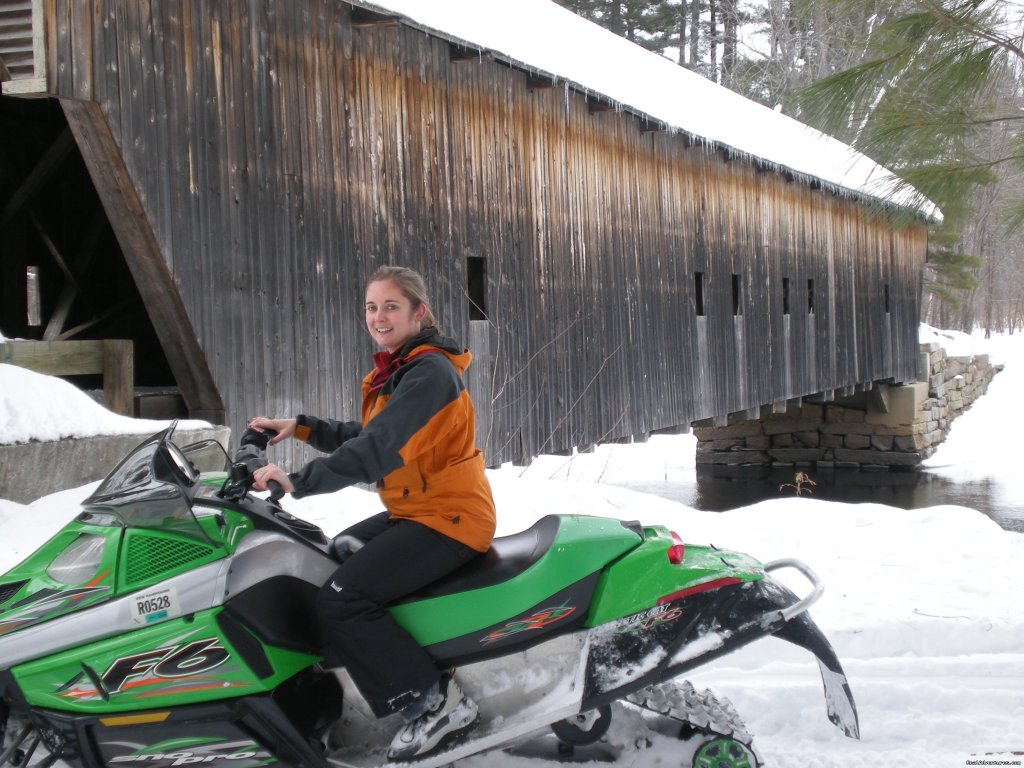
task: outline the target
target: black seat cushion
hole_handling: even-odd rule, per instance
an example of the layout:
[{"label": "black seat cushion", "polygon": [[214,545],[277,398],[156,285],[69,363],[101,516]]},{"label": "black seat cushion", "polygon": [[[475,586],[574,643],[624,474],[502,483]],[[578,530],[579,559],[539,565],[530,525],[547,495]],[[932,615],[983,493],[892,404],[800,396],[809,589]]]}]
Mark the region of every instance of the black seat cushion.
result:
[{"label": "black seat cushion", "polygon": [[404,603],[497,585],[518,575],[537,562],[551,546],[559,530],[560,518],[554,514],[542,518],[529,528],[521,532],[507,536],[495,538],[487,551],[448,575],[399,601]]}]

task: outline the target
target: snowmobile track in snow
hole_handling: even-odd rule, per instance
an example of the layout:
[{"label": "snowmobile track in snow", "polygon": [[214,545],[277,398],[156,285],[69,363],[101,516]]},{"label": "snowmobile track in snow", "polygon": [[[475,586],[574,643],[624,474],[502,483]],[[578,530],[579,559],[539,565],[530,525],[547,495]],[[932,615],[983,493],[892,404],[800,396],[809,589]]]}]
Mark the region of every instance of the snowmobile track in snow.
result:
[{"label": "snowmobile track in snow", "polygon": [[764,762],[752,744],[752,737],[730,701],[724,698],[718,698],[709,688],[699,693],[689,681],[668,681],[642,690],[624,698],[630,703],[642,709],[679,722],[681,727],[681,737],[686,738],[686,728],[701,733],[701,740],[705,741],[710,737],[730,738],[743,744],[755,758],[757,766],[763,766]]}]

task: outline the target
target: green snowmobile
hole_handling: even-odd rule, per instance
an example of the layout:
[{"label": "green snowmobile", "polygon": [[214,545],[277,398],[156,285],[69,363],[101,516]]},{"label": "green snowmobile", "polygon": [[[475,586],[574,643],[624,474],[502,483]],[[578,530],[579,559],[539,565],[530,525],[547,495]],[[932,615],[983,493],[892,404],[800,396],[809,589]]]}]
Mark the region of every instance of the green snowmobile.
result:
[{"label": "green snowmobile", "polygon": [[[166,768],[202,763],[244,768],[265,765],[353,768],[382,765],[398,720],[376,720],[344,669],[328,669],[313,603],[318,589],[345,555],[343,543],[280,508],[278,493],[268,499],[251,493],[251,472],[264,463],[268,435],[249,430],[231,461],[212,440],[181,448],[171,441],[174,425],[139,444],[83,503],[81,514],[23,562],[0,578],[0,768],[48,768],[58,761],[85,768],[117,764]],[[681,766],[757,766],[761,761],[732,705],[679,679],[687,671],[762,637],[774,635],[808,649],[819,661],[829,719],[848,736],[858,738],[857,712],[843,670],[832,648],[805,611],[823,591],[815,575],[797,560],[762,564],[743,554],[686,543],[664,527],[589,516],[551,514],[521,533],[496,539],[488,553],[425,590],[390,607],[394,615],[479,704],[481,723],[468,735],[413,765],[438,767],[482,751],[547,740],[564,753],[602,742],[614,712],[626,708],[678,731]],[[810,594],[800,599],[768,574],[780,568],[796,568],[810,581]],[[199,473],[212,450],[229,471]]]}]

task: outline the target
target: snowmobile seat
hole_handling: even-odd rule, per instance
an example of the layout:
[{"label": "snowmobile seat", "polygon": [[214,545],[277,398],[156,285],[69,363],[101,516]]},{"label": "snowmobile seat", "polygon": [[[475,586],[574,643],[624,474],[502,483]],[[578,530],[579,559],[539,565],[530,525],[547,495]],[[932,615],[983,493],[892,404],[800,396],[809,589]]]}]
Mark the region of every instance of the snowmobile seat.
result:
[{"label": "snowmobile seat", "polygon": [[538,561],[550,548],[559,530],[561,519],[558,515],[546,515],[526,530],[506,536],[495,538],[487,551],[453,572],[399,602],[408,602],[497,585],[513,578]]}]

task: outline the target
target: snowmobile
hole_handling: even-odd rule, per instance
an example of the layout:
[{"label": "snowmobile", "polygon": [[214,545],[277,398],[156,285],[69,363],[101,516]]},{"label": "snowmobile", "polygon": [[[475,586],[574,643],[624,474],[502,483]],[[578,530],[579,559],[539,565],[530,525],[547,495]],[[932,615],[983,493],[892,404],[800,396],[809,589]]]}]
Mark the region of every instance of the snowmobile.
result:
[{"label": "snowmobile", "polygon": [[[344,669],[330,669],[313,606],[315,593],[347,554],[348,541],[328,539],[319,528],[283,510],[279,493],[252,493],[252,471],[266,463],[267,434],[248,430],[231,460],[214,440],[181,447],[172,441],[175,423],[133,449],[82,504],[80,515],[0,580],[0,768],[50,768],[54,765],[174,768],[199,764],[235,768],[275,765],[308,768],[364,768],[387,765],[387,748],[400,716],[376,720]],[[520,533],[495,539],[489,551],[441,581],[389,607],[395,617],[479,704],[480,721],[470,733],[410,765],[439,767],[487,750],[552,741],[561,755],[605,740],[613,714],[627,710],[679,731],[680,765],[750,767],[763,764],[732,705],[681,680],[686,671],[771,634],[809,650],[819,660],[828,717],[845,735],[859,739],[857,711],[845,675],[833,649],[806,612],[823,590],[811,569],[794,559],[763,564],[744,554],[687,543],[665,527],[599,517],[551,514]],[[796,569],[808,579],[810,593],[800,598],[770,575],[782,568]],[[199,471],[213,454],[222,472]]]}]

